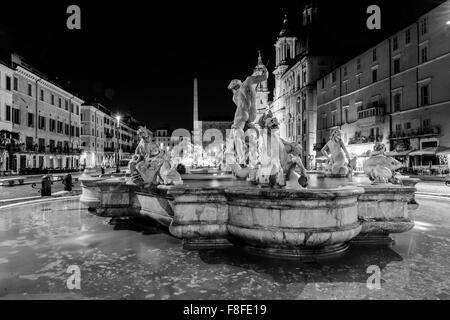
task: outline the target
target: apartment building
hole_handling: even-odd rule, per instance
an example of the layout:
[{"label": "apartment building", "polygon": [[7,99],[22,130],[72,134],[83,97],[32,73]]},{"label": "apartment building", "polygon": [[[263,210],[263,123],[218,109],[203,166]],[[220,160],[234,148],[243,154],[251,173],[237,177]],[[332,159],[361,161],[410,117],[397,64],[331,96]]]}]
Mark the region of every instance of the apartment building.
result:
[{"label": "apartment building", "polygon": [[450,0],[419,17],[416,22],[397,32],[387,39],[338,67],[317,81],[317,144],[315,150],[318,151],[328,139],[332,130],[338,128],[342,130],[344,142],[348,145],[349,152],[359,157],[358,166],[361,167],[364,160],[376,141],[384,142],[390,154],[404,161],[405,167],[416,170],[431,169],[438,171],[448,166],[447,153],[450,153],[450,91],[448,85],[450,77]]},{"label": "apartment building", "polygon": [[10,162],[9,153],[9,149],[13,136],[12,130],[11,113],[13,103],[12,84],[13,74],[14,70],[10,68],[8,64],[0,61],[0,172],[9,170]]},{"label": "apartment building", "polygon": [[13,54],[11,60],[14,71],[11,81],[13,96],[13,104],[11,110],[6,110],[7,121],[11,121],[12,126],[11,130],[19,136],[20,147],[14,155],[11,170],[18,172],[29,168],[52,169],[56,168],[63,169],[78,168],[81,153],[80,126],[80,106],[84,101],[66,90],[26,63],[20,56]]},{"label": "apartment building", "polygon": [[122,116],[118,114],[114,114],[111,110],[99,103],[91,102],[81,105],[81,119],[82,127],[81,131],[82,149],[82,165],[91,168],[103,166],[106,167],[116,167],[117,155],[119,156],[120,165],[127,165],[129,161],[134,153],[138,143],[137,131],[139,124],[135,119],[130,116]]}]

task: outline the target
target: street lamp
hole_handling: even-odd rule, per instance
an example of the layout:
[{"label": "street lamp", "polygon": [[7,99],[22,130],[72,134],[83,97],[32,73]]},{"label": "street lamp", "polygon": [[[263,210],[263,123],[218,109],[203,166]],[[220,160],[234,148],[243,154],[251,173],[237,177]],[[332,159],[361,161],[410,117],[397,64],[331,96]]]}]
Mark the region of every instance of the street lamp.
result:
[{"label": "street lamp", "polygon": [[120,124],[121,116],[119,115],[116,116],[117,127],[116,132],[117,132],[116,137],[117,137],[116,158],[116,173],[120,173],[119,164],[119,144],[120,128]]}]

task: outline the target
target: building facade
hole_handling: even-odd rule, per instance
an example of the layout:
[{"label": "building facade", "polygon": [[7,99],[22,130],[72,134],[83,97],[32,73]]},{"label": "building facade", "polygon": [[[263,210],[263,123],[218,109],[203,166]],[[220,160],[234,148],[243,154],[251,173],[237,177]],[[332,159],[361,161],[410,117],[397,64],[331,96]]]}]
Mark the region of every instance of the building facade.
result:
[{"label": "building facade", "polygon": [[113,139],[114,135],[116,120],[111,116],[111,112],[101,104],[97,103],[86,103],[81,106],[81,136],[82,162],[83,166],[90,168],[101,167],[99,166],[111,167],[115,166],[115,148]]},{"label": "building facade", "polygon": [[82,126],[81,130],[82,148],[82,164],[89,168],[102,167],[115,167],[117,163],[117,155],[119,160],[119,165],[126,166],[134,153],[138,143],[137,128],[132,117],[128,116],[123,117],[113,113],[106,107],[99,103],[86,103],[81,106],[81,120]]},{"label": "building facade", "polygon": [[272,112],[277,118],[280,124],[280,136],[287,140],[299,142],[303,148],[303,160],[307,168],[311,168],[314,161],[314,148],[316,143],[317,95],[317,80],[332,69],[340,59],[338,57],[325,55],[320,43],[312,40],[323,38],[321,34],[322,30],[318,26],[320,20],[318,5],[309,4],[304,7],[302,13],[302,24],[297,31],[293,31],[286,16],[283,22],[283,27],[275,43],[276,57],[276,63],[274,72],[275,78],[274,98],[270,108]]},{"label": "building facade", "polygon": [[80,128],[80,106],[84,101],[51,81],[45,76],[24,62],[20,56],[12,55],[12,64],[14,72],[12,81],[13,103],[10,116],[13,131],[19,135],[20,149],[13,155],[12,170],[18,172],[28,169],[36,168],[41,169],[70,169],[79,168],[81,151]]},{"label": "building facade", "polygon": [[9,161],[10,149],[12,136],[12,129],[11,112],[13,103],[12,84],[13,75],[14,71],[7,64],[0,61],[0,140],[0,172],[3,172],[9,170],[10,163]]},{"label": "building facade", "polygon": [[[268,81],[266,80],[256,85],[255,90],[255,97],[257,117],[254,123],[258,123],[259,118],[264,114],[269,107],[270,104],[269,97],[270,92],[268,86]],[[258,52],[258,59],[257,64],[254,69],[252,76],[261,75],[266,67],[263,62],[262,57],[260,52]],[[224,138],[225,140],[225,135]]]},{"label": "building facade", "polygon": [[384,143],[387,147],[389,154],[402,160],[407,168],[414,171],[441,171],[448,166],[448,158],[445,154],[450,153],[450,93],[447,86],[450,81],[450,1],[447,1],[422,16],[415,22],[363,53],[338,67],[317,81],[317,99],[318,103],[317,122],[317,132],[318,150],[329,138],[331,130],[338,128],[342,130],[344,141],[348,146],[349,152],[359,157],[358,166],[362,167],[364,160],[376,141]]}]

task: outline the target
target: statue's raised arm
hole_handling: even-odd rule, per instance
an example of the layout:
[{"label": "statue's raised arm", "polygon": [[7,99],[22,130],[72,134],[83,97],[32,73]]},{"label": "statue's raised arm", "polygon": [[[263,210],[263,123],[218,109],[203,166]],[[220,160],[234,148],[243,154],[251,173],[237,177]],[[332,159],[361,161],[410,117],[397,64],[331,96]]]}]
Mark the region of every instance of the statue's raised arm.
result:
[{"label": "statue's raised arm", "polygon": [[268,71],[266,67],[264,65],[264,69],[263,74],[260,75],[250,76],[247,77],[243,84],[244,86],[249,85],[259,84],[259,83],[267,80],[268,78]]}]

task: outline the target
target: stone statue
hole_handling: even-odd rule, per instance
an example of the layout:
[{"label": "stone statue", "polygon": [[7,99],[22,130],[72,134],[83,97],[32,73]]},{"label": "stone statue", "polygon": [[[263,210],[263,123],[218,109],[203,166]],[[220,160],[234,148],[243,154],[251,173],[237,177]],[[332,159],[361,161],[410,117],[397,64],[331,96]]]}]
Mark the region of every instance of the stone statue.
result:
[{"label": "stone statue", "polygon": [[345,176],[351,174],[352,170],[355,165],[355,159],[351,159],[346,147],[342,140],[341,135],[341,131],[338,129],[334,129],[332,133],[330,139],[322,149],[321,151],[323,155],[329,159],[327,171],[333,175],[340,175]]},{"label": "stone statue", "polygon": [[160,149],[158,145],[151,140],[150,131],[145,127],[139,127],[138,134],[141,139],[129,164],[129,168],[131,175],[131,183],[142,185],[145,187],[161,183],[165,184],[176,183],[180,183],[181,178],[178,173],[174,173],[175,169],[172,170],[170,163],[170,156]]},{"label": "stone statue", "polygon": [[232,128],[232,143],[227,144],[227,149],[226,153],[231,154],[233,146],[235,150],[236,161],[239,165],[244,166],[246,165],[246,155],[244,149],[245,142],[244,131],[246,128],[255,128],[252,123],[256,120],[256,103],[255,99],[256,95],[255,90],[256,85],[268,79],[268,69],[265,67],[262,75],[250,76],[243,82],[237,79],[231,81],[228,87],[233,93],[233,101],[237,107],[235,113]]},{"label": "stone statue", "polygon": [[364,173],[368,175],[369,178],[374,184],[379,183],[386,183],[390,182],[395,184],[399,183],[395,177],[395,173],[394,171],[402,167],[402,163],[394,158],[385,155],[386,148],[385,148],[384,144],[377,142],[374,147],[368,160],[366,160],[363,166]]},{"label": "stone statue", "polygon": [[[300,157],[301,155],[302,148],[299,143],[295,142],[290,143],[285,141],[281,139],[284,145],[284,150],[282,149],[280,153],[280,160],[284,174],[285,174],[286,186],[288,188],[297,188],[301,187],[305,188],[308,182],[307,173],[306,169],[303,164]],[[294,170],[298,168],[300,172],[300,175]]]},{"label": "stone statue", "polygon": [[[260,162],[261,166],[256,173],[256,179],[258,183],[265,184],[283,186],[290,188],[306,187],[307,181],[306,169],[303,164],[300,158],[302,148],[297,142],[288,142],[280,138],[278,130],[278,121],[269,110],[259,119],[259,125],[261,129],[260,134]],[[298,167],[300,171],[300,176],[294,169]]]}]

